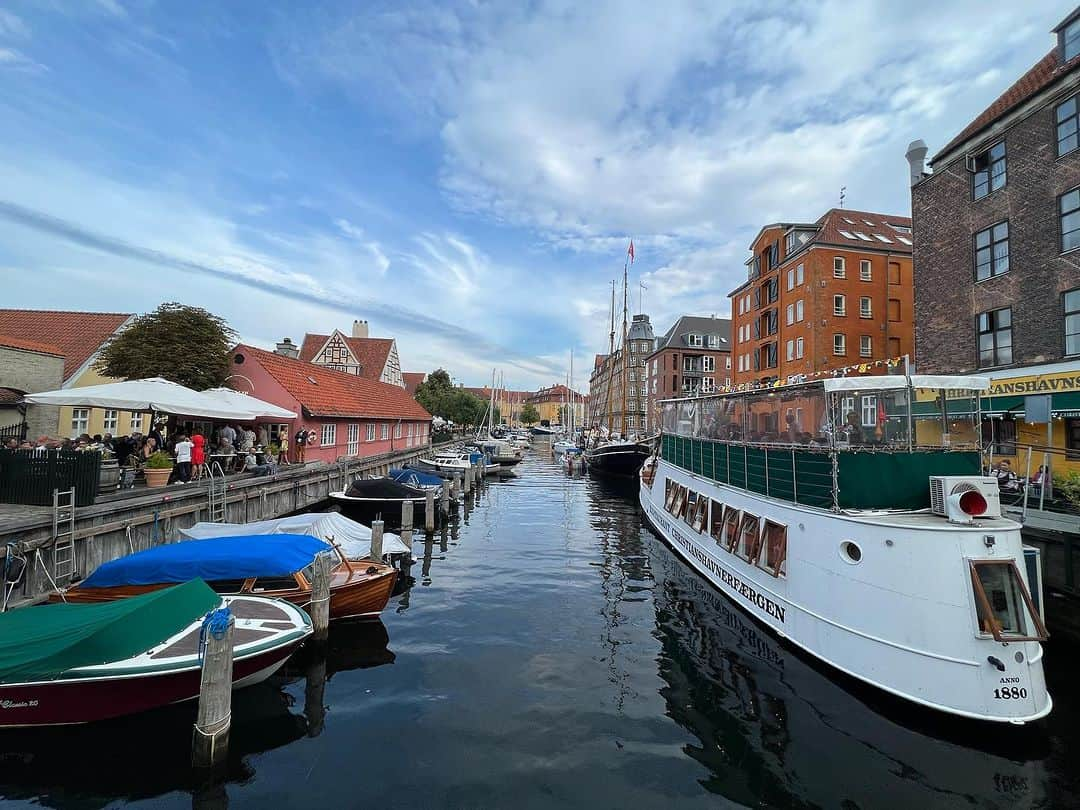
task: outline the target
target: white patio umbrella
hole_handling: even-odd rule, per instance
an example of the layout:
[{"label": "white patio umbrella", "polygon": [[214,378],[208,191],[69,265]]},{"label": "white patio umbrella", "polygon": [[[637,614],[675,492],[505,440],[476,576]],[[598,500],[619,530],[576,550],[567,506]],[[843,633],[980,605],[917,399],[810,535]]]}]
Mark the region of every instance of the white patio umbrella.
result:
[{"label": "white patio umbrella", "polygon": [[257,417],[277,419],[292,419],[296,417],[296,413],[268,402],[259,399],[251,395],[228,388],[222,387],[204,390],[202,394],[213,398],[227,405],[238,408],[253,411]]},{"label": "white patio umbrella", "polygon": [[244,407],[226,402],[219,398],[161,378],[141,379],[27,394],[24,399],[27,403],[45,405],[101,408],[132,411],[152,411],[195,417],[252,421],[270,404],[253,399]]}]

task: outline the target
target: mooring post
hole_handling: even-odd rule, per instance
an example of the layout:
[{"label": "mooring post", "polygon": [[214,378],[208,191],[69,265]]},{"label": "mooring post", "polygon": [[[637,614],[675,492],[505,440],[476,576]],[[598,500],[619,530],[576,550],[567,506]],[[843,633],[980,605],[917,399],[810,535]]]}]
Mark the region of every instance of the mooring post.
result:
[{"label": "mooring post", "polygon": [[454,473],[450,483],[450,494],[452,502],[456,505],[460,487],[459,483],[460,479],[458,474]]},{"label": "mooring post", "polygon": [[401,538],[404,544],[411,549],[412,539],[413,515],[413,502],[410,498],[402,501],[401,516]]},{"label": "mooring post", "polygon": [[471,495],[473,480],[473,468],[470,466],[464,470],[464,480],[463,491],[465,496]]},{"label": "mooring post", "polygon": [[476,465],[478,476],[480,481],[483,481],[486,477],[486,459],[482,454],[481,457],[477,462]]},{"label": "mooring post", "polygon": [[440,489],[440,508],[443,515],[448,515],[450,510],[450,482],[446,480],[443,480]]},{"label": "mooring post", "polygon": [[331,570],[331,552],[322,552],[315,556],[313,567],[312,593],[309,611],[311,617],[315,641],[325,641],[328,635],[329,621],[330,588]]},{"label": "mooring post", "polygon": [[371,559],[377,562],[382,562],[383,554],[384,521],[377,519],[372,522],[371,531],[371,548],[370,555]]},{"label": "mooring post", "polygon": [[200,769],[212,769],[226,760],[231,719],[231,708],[233,661],[233,637],[234,621],[230,612],[223,628],[215,628],[213,624],[205,624],[205,647],[202,660],[199,699],[192,744],[192,762],[194,767]]},{"label": "mooring post", "polygon": [[435,494],[434,490],[430,489],[426,491],[425,510],[425,533],[430,534],[434,532],[436,521],[436,509]]}]

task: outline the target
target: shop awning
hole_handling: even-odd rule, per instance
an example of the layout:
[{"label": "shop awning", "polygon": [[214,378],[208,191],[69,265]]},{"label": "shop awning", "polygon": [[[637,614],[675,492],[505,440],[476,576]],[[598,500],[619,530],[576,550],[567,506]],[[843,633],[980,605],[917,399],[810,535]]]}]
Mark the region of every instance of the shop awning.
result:
[{"label": "shop awning", "polygon": [[[1023,419],[1025,408],[1025,396],[1008,394],[990,397],[983,397],[981,401],[983,416],[999,416],[1008,415]],[[1051,407],[1052,415],[1056,417],[1067,417],[1080,416],[1080,392],[1072,391],[1052,394]]]},{"label": "shop awning", "polygon": [[263,416],[270,409],[277,409],[289,415],[279,418],[294,418],[295,414],[255,398],[237,394],[242,400],[222,397],[211,392],[200,392],[161,378],[141,379],[27,394],[23,399],[29,404],[111,409],[141,412],[150,411],[213,419],[227,419],[243,421],[252,421]]}]

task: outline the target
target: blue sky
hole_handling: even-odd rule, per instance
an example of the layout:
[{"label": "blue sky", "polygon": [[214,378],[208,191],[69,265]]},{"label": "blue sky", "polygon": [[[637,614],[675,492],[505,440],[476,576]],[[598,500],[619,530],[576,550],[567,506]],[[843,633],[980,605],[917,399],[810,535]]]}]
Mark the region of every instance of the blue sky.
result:
[{"label": "blue sky", "polygon": [[921,136],[934,152],[1052,46],[1049,30],[1072,8],[1063,2],[708,2],[566,1],[427,3],[169,3],[146,0],[0,0],[0,269],[7,306],[144,312],[166,299],[201,305],[227,318],[245,341],[264,345],[369,319],[374,335],[396,337],[406,371],[446,367],[467,384],[480,384],[499,366],[511,387],[529,388],[563,379],[571,347],[578,354],[578,387],[585,386],[588,357],[606,347],[608,283],[621,272],[627,241],[633,236],[637,254],[631,285],[660,332],[680,314],[728,314],[727,292],[740,281],[749,238],[768,221],[815,219],[835,202],[843,185],[851,208],[908,214],[906,144]]}]

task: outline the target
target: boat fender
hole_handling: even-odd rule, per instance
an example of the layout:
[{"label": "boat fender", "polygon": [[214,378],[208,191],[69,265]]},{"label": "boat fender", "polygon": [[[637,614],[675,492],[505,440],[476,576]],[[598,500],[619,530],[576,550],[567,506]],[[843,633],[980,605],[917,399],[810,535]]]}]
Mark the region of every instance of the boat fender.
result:
[{"label": "boat fender", "polygon": [[212,611],[205,616],[201,626],[198,646],[200,666],[202,664],[208,636],[213,636],[216,640],[224,637],[232,617],[230,608],[226,606]]}]

